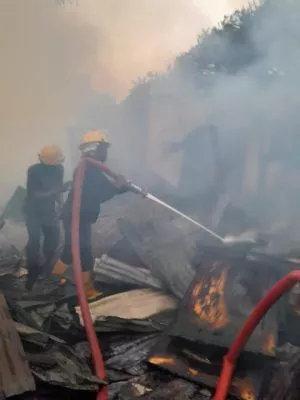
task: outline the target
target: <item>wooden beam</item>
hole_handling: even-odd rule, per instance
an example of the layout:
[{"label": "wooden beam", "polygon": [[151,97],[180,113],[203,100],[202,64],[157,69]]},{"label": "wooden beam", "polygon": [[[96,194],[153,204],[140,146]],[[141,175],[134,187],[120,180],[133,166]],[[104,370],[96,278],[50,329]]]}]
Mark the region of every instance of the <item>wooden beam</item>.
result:
[{"label": "wooden beam", "polygon": [[0,292],[0,361],[1,359],[0,368],[0,394],[7,398],[13,396],[22,394],[22,393],[35,390],[35,383],[20,339],[8,309],[5,297]]}]

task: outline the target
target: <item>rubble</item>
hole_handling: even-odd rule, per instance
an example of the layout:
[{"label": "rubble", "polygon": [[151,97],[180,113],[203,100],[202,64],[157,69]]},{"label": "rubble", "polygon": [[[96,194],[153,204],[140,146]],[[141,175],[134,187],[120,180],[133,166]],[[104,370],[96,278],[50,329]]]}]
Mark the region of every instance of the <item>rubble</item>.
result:
[{"label": "rubble", "polygon": [[[223,356],[254,305],[277,280],[294,267],[294,263],[273,258],[243,247],[234,250],[230,247],[208,247],[200,231],[150,204],[136,202],[122,211],[120,204],[118,218],[109,225],[110,212],[105,225],[102,219],[95,227],[95,239],[99,244],[95,249],[95,279],[98,289],[103,292],[103,298],[89,305],[103,354],[108,380],[101,383],[93,372],[90,350],[82,323],[74,285],[71,279],[63,289],[54,278],[39,281],[30,293],[26,292],[22,253],[3,242],[0,248],[0,290],[6,298],[15,328],[19,335],[36,385],[35,395],[24,393],[19,400],[74,399],[84,396],[93,399],[102,384],[108,384],[109,400],[132,400],[142,398],[146,400],[184,399],[189,400],[211,400],[218,377]],[[263,387],[266,395],[271,376],[278,374],[277,349],[288,341],[296,350],[283,359],[288,364],[300,345],[291,326],[297,326],[297,317],[287,299],[283,299],[279,305],[274,307],[255,332],[245,351],[237,369],[231,392],[242,400],[250,393],[254,400],[262,400]],[[109,239],[105,242],[100,239],[110,230]],[[205,302],[209,293],[212,293],[211,304]],[[103,234],[99,227],[107,228]]]},{"label": "rubble", "polygon": [[5,398],[11,397],[26,392],[35,390],[35,383],[29,367],[28,359],[26,359],[23,347],[8,309],[4,296],[0,293],[0,355],[1,359],[0,376],[0,385],[1,395]]},{"label": "rubble", "polygon": [[299,375],[300,357],[299,348],[297,352],[296,350],[293,355],[286,360],[279,363],[274,370],[267,395],[263,398],[266,400],[295,400],[299,398]]},{"label": "rubble", "polygon": [[[194,279],[186,293],[172,322],[151,352],[148,362],[166,369],[172,373],[212,388],[216,385],[224,355],[234,340],[238,331],[256,304],[273,285],[285,274],[286,266],[282,265],[276,270],[269,260],[253,255],[249,258],[243,253],[224,247],[217,249],[208,249],[199,264]],[[247,344],[232,383],[231,394],[243,399],[243,393],[246,389],[254,399],[259,397],[264,381],[264,372],[271,368],[278,342],[280,315],[280,306],[276,304],[257,328]]]}]

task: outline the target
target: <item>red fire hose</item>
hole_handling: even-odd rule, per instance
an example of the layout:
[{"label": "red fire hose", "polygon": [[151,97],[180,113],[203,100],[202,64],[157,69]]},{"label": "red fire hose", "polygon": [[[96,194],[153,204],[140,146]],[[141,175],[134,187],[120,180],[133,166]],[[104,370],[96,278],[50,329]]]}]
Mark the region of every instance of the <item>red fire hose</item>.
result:
[{"label": "red fire hose", "polygon": [[235,367],[236,360],[245,346],[249,338],[261,320],[270,308],[276,303],[278,299],[296,283],[300,281],[300,270],[297,270],[290,273],[283,278],[271,289],[269,291],[265,297],[260,301],[251,314],[241,330],[226,356],[224,357],[221,374],[218,382],[214,400],[226,400],[230,386]]},{"label": "red fire hose", "polygon": [[[82,185],[84,177],[86,165],[90,163],[96,166],[112,178],[114,179],[118,176],[108,169],[103,163],[90,159],[83,159],[79,164],[76,173],[74,184],[74,193],[72,209],[72,223],[71,230],[72,250],[72,254],[75,280],[77,292],[85,329],[91,349],[95,372],[98,378],[102,380],[106,380],[106,376],[103,359],[100,346],[93,324],[87,299],[85,293],[81,273],[82,272],[80,255],[79,234],[81,199]],[[107,400],[107,389],[104,385],[97,396],[97,400]]]}]

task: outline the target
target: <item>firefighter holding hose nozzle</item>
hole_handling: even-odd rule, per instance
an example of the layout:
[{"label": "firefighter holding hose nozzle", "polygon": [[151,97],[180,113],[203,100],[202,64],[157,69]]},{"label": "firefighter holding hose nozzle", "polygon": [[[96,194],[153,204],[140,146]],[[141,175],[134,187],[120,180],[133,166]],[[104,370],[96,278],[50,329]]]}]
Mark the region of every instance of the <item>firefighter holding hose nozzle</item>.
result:
[{"label": "firefighter holding hose nozzle", "polygon": [[[82,187],[82,192],[79,231],[80,255],[82,266],[82,278],[86,295],[89,300],[99,297],[102,294],[95,289],[93,281],[92,274],[94,263],[92,252],[92,225],[97,221],[100,211],[101,204],[117,195],[130,190],[129,184],[123,175],[118,175],[113,183],[97,166],[90,163],[86,167]],[[72,187],[63,209],[62,217],[65,234],[65,241],[63,251],[52,272],[53,274],[62,278],[61,283],[65,282],[63,278],[67,268],[72,262],[71,230],[72,210],[74,191]],[[105,135],[96,130],[85,133],[80,148],[82,158],[90,158],[104,163],[107,159],[108,149],[110,145]]]}]

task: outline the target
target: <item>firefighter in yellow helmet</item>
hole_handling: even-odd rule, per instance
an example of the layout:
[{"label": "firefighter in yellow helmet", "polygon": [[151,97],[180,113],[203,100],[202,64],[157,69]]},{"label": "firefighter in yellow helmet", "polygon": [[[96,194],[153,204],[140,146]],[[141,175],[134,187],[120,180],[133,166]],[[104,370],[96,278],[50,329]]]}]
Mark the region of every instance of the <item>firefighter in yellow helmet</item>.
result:
[{"label": "firefighter in yellow helmet", "polygon": [[[91,237],[92,231],[92,224],[96,222],[100,212],[100,204],[107,201],[115,196],[128,190],[128,186],[124,177],[120,175],[116,183],[112,183],[96,166],[89,164],[86,168],[82,189],[82,197],[80,213],[80,227],[79,232],[80,252],[83,274],[82,276],[86,295],[89,300],[94,299],[102,294],[95,289],[92,277],[93,266],[92,245]],[[108,149],[110,145],[105,135],[98,131],[90,131],[85,134],[79,147],[82,157],[86,157],[93,158],[102,162],[106,162]],[[71,216],[73,197],[72,189],[65,204],[62,216],[65,233],[65,242],[62,254],[53,271],[53,274],[63,276],[68,265],[72,264],[71,243]]]},{"label": "firefighter in yellow helmet", "polygon": [[40,247],[41,239],[43,235],[43,254],[45,258],[45,266],[52,262],[59,242],[59,220],[57,210],[57,203],[60,203],[61,193],[68,187],[63,185],[64,168],[63,170],[64,155],[58,146],[45,146],[41,150],[38,156],[40,162],[30,166],[27,172],[27,194],[24,206],[24,210],[26,225],[28,233],[28,242],[26,248],[28,271],[27,289],[30,290],[41,271],[39,263]]}]

